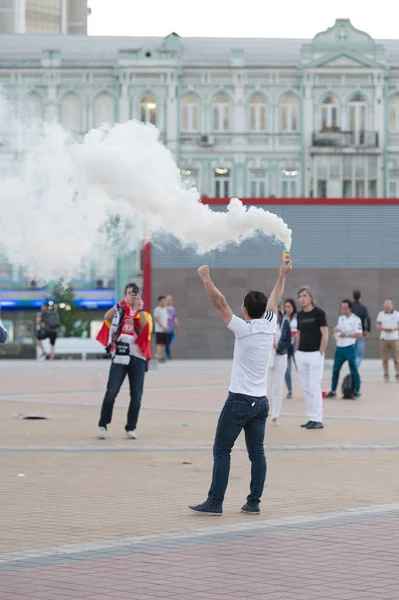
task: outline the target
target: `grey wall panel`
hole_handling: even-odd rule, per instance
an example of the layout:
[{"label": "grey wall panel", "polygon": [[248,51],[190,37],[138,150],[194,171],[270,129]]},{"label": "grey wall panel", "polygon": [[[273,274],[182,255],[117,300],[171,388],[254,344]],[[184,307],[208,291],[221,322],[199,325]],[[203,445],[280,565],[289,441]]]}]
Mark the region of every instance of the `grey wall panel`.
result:
[{"label": "grey wall panel", "polygon": [[[210,304],[195,269],[173,269],[153,269],[153,301],[158,295],[172,293],[182,330],[173,344],[173,356],[183,358],[228,358],[232,356],[233,341],[231,332],[227,330],[222,320]],[[373,333],[367,344],[367,357],[374,358],[379,355],[378,333],[375,329],[375,320],[385,298],[392,297],[399,309],[399,269],[327,269],[322,268],[302,269],[294,269],[287,279],[285,297],[295,297],[299,287],[305,284],[310,285],[315,290],[318,305],[326,311],[330,328],[334,327],[338,316],[340,300],[350,297],[354,288],[360,288],[363,293],[364,301],[368,307],[373,321]],[[278,269],[224,269],[216,268],[213,273],[213,278],[216,284],[224,294],[235,312],[239,313],[245,292],[251,289],[259,289],[269,295],[276,279]],[[329,358],[334,354],[335,342],[331,338],[328,350]]]},{"label": "grey wall panel", "polygon": [[[275,205],[266,208],[282,217],[293,231],[292,257],[296,268],[396,268],[399,264],[399,206],[312,206],[302,205],[285,206]],[[239,245],[229,244],[223,249],[199,256],[193,247],[183,248],[177,240],[166,236],[159,236],[154,240],[153,255],[153,268],[194,268],[205,262],[214,268],[240,268],[253,269],[274,267],[279,260],[283,247],[260,233]],[[214,209],[221,210],[221,206]]]}]

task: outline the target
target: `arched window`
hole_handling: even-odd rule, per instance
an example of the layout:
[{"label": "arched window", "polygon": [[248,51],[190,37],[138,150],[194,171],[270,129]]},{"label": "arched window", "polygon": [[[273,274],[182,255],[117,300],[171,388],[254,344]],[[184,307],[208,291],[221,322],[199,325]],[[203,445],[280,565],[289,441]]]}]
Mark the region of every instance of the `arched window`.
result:
[{"label": "arched window", "polygon": [[141,98],[140,113],[140,118],[142,122],[150,123],[157,126],[157,102],[155,97],[150,94],[146,94]]},{"label": "arched window", "polygon": [[339,116],[338,112],[339,108],[339,103],[337,98],[329,93],[324,99],[321,106],[321,127],[322,131],[331,130],[338,128],[339,124]]},{"label": "arched window", "polygon": [[94,126],[98,127],[104,123],[108,123],[111,125],[113,125],[115,121],[115,104],[113,96],[107,93],[102,93],[96,97],[94,105]]},{"label": "arched window", "polygon": [[281,98],[280,103],[281,105],[280,109],[281,119],[281,131],[284,133],[293,133],[298,131],[299,107],[298,99],[295,95],[291,93],[287,93]]},{"label": "arched window", "polygon": [[229,98],[226,94],[220,93],[213,97],[212,106],[212,127],[214,132],[223,132],[228,131],[229,127],[229,114],[230,110],[229,103]]},{"label": "arched window", "polygon": [[365,96],[359,92],[352,95],[349,102],[349,128],[351,135],[351,143],[355,145],[364,145],[366,138],[366,134],[365,134],[367,123],[367,104]]},{"label": "arched window", "polygon": [[68,93],[62,98],[60,108],[61,123],[66,130],[74,134],[80,134],[83,132],[83,128],[82,115],[83,117],[82,103],[79,97],[73,93]]},{"label": "arched window", "polygon": [[28,122],[34,121],[38,119],[43,119],[44,113],[44,107],[42,98],[36,93],[31,93],[22,98],[21,109],[21,116],[24,121]]},{"label": "arched window", "polygon": [[182,96],[181,101],[181,131],[187,133],[194,132],[198,132],[200,129],[200,105],[197,97],[192,94]]},{"label": "arched window", "polygon": [[397,94],[392,97],[390,101],[389,116],[389,129],[391,133],[399,133],[399,95]]},{"label": "arched window", "polygon": [[267,118],[265,97],[261,94],[254,94],[250,100],[249,111],[250,131],[257,132],[264,132],[267,128],[267,124],[266,120]]}]

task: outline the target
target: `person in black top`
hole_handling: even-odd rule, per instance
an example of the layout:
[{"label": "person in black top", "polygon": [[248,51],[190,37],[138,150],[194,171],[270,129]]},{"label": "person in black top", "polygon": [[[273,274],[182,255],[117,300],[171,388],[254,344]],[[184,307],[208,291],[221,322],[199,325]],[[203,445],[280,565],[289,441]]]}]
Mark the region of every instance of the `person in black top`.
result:
[{"label": "person in black top", "polygon": [[297,297],[301,309],[297,316],[298,322],[298,331],[296,339],[296,352],[295,357],[299,376],[303,389],[308,420],[302,427],[309,429],[323,429],[323,404],[321,387],[324,363],[324,357],[329,335],[326,315],[323,310],[315,306],[314,296],[310,288],[304,287],[298,291]]},{"label": "person in black top", "polygon": [[365,351],[365,342],[371,330],[371,320],[368,309],[361,301],[361,292],[358,290],[353,291],[353,295],[352,312],[360,318],[362,322],[363,332],[363,337],[356,340],[356,358],[358,369],[364,357]]}]

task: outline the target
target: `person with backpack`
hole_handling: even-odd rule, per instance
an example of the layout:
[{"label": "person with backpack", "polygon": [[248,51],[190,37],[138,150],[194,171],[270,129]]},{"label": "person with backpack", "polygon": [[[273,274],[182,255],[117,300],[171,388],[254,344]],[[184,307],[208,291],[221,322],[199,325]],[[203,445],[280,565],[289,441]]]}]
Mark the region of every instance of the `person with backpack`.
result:
[{"label": "person with backpack", "polygon": [[[36,320],[36,343],[42,353],[40,357],[45,357],[46,359],[53,360],[55,356],[55,347],[56,341],[61,324],[59,314],[57,310],[51,307],[50,302],[46,301],[42,306],[39,314]],[[50,355],[46,352],[43,345],[43,340],[49,339],[50,345]]]},{"label": "person with backpack", "polygon": [[125,288],[125,297],[123,301],[108,311],[105,316],[105,322],[97,338],[99,342],[104,344],[112,354],[112,361],[105,395],[103,400],[99,422],[98,439],[107,439],[107,427],[111,422],[115,400],[127,375],[130,387],[130,401],[125,429],[127,439],[137,439],[136,429],[140,410],[143,391],[145,374],[148,369],[148,362],[151,357],[151,344],[152,322],[151,316],[144,309],[138,286],[134,283],[128,283]]},{"label": "person with backpack", "polygon": [[334,361],[333,370],[331,391],[327,394],[327,398],[335,398],[340,372],[344,363],[348,360],[351,377],[351,381],[345,377],[345,389],[349,388],[349,393],[345,391],[343,396],[355,399],[360,397],[360,377],[358,369],[356,351],[356,341],[363,336],[363,328],[361,319],[352,312],[352,302],[346,299],[341,302],[341,315],[338,319],[337,325],[334,329],[336,344],[337,344]]}]

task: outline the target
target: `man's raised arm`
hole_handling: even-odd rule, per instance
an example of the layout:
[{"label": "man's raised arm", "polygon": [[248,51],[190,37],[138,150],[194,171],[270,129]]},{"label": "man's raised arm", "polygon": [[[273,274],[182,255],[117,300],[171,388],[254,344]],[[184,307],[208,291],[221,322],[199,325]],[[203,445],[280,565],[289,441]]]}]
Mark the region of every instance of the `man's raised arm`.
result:
[{"label": "man's raised arm", "polygon": [[231,307],[228,304],[226,299],[220,291],[216,287],[211,279],[210,274],[209,266],[203,265],[198,269],[198,273],[203,283],[209,299],[211,303],[216,309],[220,314],[227,326],[229,324],[232,318],[233,314]]},{"label": "man's raised arm", "polygon": [[285,279],[287,275],[292,269],[292,264],[290,259],[289,261],[285,261],[281,264],[278,278],[269,298],[267,306],[267,310],[272,310],[276,312],[280,301],[283,295],[284,291],[285,283]]}]

